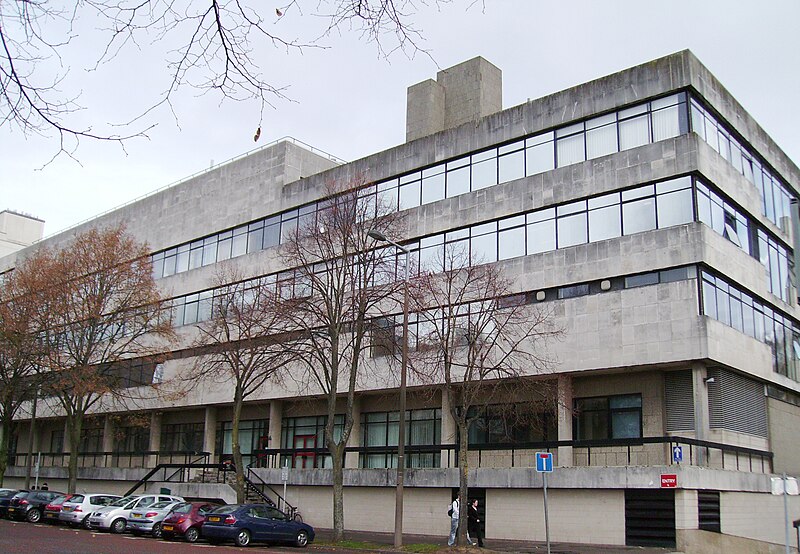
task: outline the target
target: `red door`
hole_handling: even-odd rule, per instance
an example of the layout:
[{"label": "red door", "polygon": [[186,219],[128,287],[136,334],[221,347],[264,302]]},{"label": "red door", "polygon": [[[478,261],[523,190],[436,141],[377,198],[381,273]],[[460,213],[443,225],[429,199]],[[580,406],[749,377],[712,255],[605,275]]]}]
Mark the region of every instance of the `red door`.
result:
[{"label": "red door", "polygon": [[315,464],[316,452],[306,450],[316,448],[316,435],[296,435],[294,439],[294,445],[295,453],[293,456],[292,468],[314,468]]}]

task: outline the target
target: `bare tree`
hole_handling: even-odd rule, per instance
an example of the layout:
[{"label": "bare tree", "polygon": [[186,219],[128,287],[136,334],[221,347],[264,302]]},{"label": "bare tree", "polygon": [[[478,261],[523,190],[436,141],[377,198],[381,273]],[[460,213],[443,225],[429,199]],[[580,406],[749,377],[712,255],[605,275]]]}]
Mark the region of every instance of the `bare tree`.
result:
[{"label": "bare tree", "polygon": [[[389,236],[394,235],[399,217],[376,199],[374,186],[359,190],[359,182],[345,186],[330,184],[324,196],[328,199],[315,218],[300,224],[297,232],[286,244],[282,256],[287,267],[295,268],[278,282],[279,289],[284,298],[283,307],[290,328],[298,332],[298,338],[289,343],[302,370],[297,380],[311,391],[324,394],[327,418],[324,433],[327,448],[332,458],[334,540],[342,540],[344,536],[343,472],[345,449],[354,424],[353,407],[358,384],[369,374],[366,351],[369,347],[370,320],[393,305],[400,284],[394,279],[396,258],[393,249],[375,248],[375,241],[367,236],[371,229]],[[344,401],[344,414],[336,410],[340,399]],[[336,427],[336,415],[343,416],[341,428]]]},{"label": "bare tree", "polygon": [[163,340],[173,338],[171,322],[153,278],[147,245],[136,242],[121,226],[104,230],[92,229],[77,236],[60,251],[41,247],[17,270],[24,279],[27,294],[38,298],[36,305],[42,306],[37,324],[38,338],[45,345],[42,364],[45,377],[42,394],[52,398],[65,416],[70,447],[68,492],[75,492],[77,475],[78,453],[84,419],[106,396],[128,402],[146,394],[140,387],[152,385],[152,373],[164,347]]},{"label": "bare tree", "polygon": [[[325,48],[327,36],[343,29],[352,30],[377,46],[379,52],[386,56],[399,49],[411,55],[425,51],[418,46],[422,37],[411,21],[424,0],[284,0],[284,4],[266,6],[239,0],[93,0],[71,4],[62,4],[56,0],[0,0],[0,122],[12,124],[24,132],[58,137],[61,153],[72,155],[83,137],[122,143],[133,137],[142,136],[151,128],[140,119],[160,106],[170,107],[174,94],[183,87],[216,93],[224,100],[254,100],[259,107],[259,122],[265,108],[274,100],[285,98],[285,85],[277,84],[278,76],[263,73],[259,63],[265,49],[302,52],[306,48]],[[80,125],[73,117],[83,109],[77,96],[66,96],[62,89],[66,86],[70,66],[86,62],[69,58],[73,44],[80,40],[78,27],[93,38],[93,44],[105,44],[95,61],[89,61],[88,69],[96,71],[128,49],[163,47],[166,88],[158,94],[146,95],[153,99],[140,115],[121,127],[132,131],[116,132],[120,125],[104,122],[100,125]],[[284,19],[302,19],[307,38],[294,38],[280,25]],[[315,31],[317,20],[329,22],[321,30]],[[450,0],[427,0],[434,4]],[[255,139],[260,136],[260,122]]]},{"label": "bare tree", "polygon": [[521,398],[526,404],[555,402],[551,389],[535,378],[552,367],[553,362],[547,354],[546,343],[560,335],[561,331],[553,325],[549,311],[525,303],[525,295],[514,295],[510,282],[495,264],[482,265],[476,256],[471,259],[465,250],[449,245],[437,258],[435,271],[416,279],[411,290],[411,304],[418,321],[417,347],[411,357],[413,371],[417,380],[442,387],[457,431],[460,503],[458,545],[465,544],[467,531],[469,427],[479,416],[482,408],[494,405],[509,407],[508,413],[522,419],[528,411],[515,409],[508,399]]},{"label": "bare tree", "polygon": [[14,432],[14,417],[24,402],[32,399],[37,391],[36,367],[42,356],[41,344],[37,339],[35,326],[40,307],[35,304],[36,298],[22,293],[18,277],[19,272],[10,272],[0,286],[0,485],[2,485],[7,465],[9,448]]},{"label": "bare tree", "polygon": [[245,400],[258,391],[269,381],[282,379],[282,369],[293,354],[282,343],[285,326],[283,315],[277,300],[275,279],[265,278],[245,280],[234,270],[222,270],[217,276],[210,318],[199,326],[199,336],[194,346],[202,351],[188,377],[193,382],[216,382],[233,387],[232,453],[236,477],[237,502],[245,502],[246,490],[239,433],[242,407]]}]

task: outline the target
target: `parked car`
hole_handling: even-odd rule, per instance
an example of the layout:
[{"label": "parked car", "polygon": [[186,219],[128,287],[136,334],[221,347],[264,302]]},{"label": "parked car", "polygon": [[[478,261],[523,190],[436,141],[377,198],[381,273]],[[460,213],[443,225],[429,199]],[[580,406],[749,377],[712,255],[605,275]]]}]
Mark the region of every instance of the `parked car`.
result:
[{"label": "parked car", "polygon": [[19,492],[27,492],[26,488],[22,490],[16,489],[5,489],[0,492],[0,518],[8,518],[7,510],[12,498]]},{"label": "parked car", "polygon": [[89,530],[89,517],[91,513],[121,498],[121,496],[107,493],[83,493],[74,495],[63,504],[59,516],[59,520],[73,526],[81,526]]},{"label": "parked car", "polygon": [[36,490],[34,491],[20,492],[13,496],[7,510],[8,516],[11,519],[23,520],[24,519],[32,523],[38,523],[42,518],[45,506],[58,496],[63,495],[63,493],[54,491],[48,491]]},{"label": "parked car", "polygon": [[128,521],[128,530],[134,535],[149,534],[157,538],[161,536],[162,521],[171,513],[174,508],[183,503],[179,501],[162,501],[144,508],[139,508],[131,511]]},{"label": "parked car", "polygon": [[69,494],[58,496],[45,506],[43,514],[45,522],[53,524],[60,522],[59,517],[64,502],[70,499],[74,495]]},{"label": "parked car", "polygon": [[121,498],[111,503],[107,506],[94,511],[90,516],[89,521],[90,528],[94,529],[109,530],[114,533],[122,533],[126,530],[129,517],[132,510],[149,507],[157,502],[172,501],[185,501],[182,497],[167,495],[158,495],[146,494],[144,495],[135,495]]},{"label": "parked car", "polygon": [[312,527],[304,523],[290,520],[288,516],[276,508],[265,504],[225,505],[208,514],[202,528],[202,536],[213,543],[232,540],[239,546],[247,546],[253,541],[272,543],[284,542],[293,543],[297,546],[304,547],[314,540],[315,533]]},{"label": "parked car", "polygon": [[174,539],[181,536],[187,541],[192,543],[196,542],[201,535],[201,529],[208,513],[220,507],[218,504],[203,502],[187,502],[178,505],[172,511],[163,521],[161,527],[162,538],[167,539]]}]

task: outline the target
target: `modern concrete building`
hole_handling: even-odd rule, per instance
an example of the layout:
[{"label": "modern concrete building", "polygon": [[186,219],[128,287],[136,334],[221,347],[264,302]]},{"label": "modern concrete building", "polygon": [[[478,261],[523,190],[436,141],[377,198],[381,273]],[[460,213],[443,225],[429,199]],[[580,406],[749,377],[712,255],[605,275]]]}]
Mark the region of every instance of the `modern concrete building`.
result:
[{"label": "modern concrete building", "polygon": [[[250,278],[285,271],[277,254],[284,231],[318,208],[327,182],[369,176],[363,193],[380,195],[408,214],[408,236],[397,239],[422,257],[458,240],[502,268],[528,303],[549,303],[565,332],[550,379],[558,392],[559,408],[544,418],[549,424],[506,432],[502,414],[488,410],[472,431],[469,462],[471,494],[483,500],[487,538],[543,539],[542,478],[533,468],[535,451],[552,451],[556,468],[548,480],[552,540],[574,542],[672,545],[687,552],[770,552],[784,542],[783,498],[770,494],[773,477],[800,474],[800,318],[794,261],[800,170],[702,64],[687,50],[507,109],[501,109],[501,70],[478,57],[409,88],[406,143],[346,164],[294,141],[280,141],[85,224],[82,228],[121,222],[152,247],[155,276],[173,298],[176,325],[188,337],[191,327],[208,316],[216,268],[233,263]],[[174,402],[151,406],[148,427],[125,426],[125,414],[103,414],[83,431],[81,487],[126,489],[158,462],[203,452],[214,462],[230,453],[230,394],[210,385]],[[242,428],[245,453],[260,479],[278,489],[282,464],[290,465],[287,497],[315,527],[331,527],[331,474],[321,448],[324,405],[287,389],[269,385],[246,406]],[[409,533],[447,534],[446,508],[457,481],[453,424],[443,396],[430,387],[409,389],[408,460],[404,530]],[[350,529],[392,531],[394,506],[393,435],[397,428],[396,390],[376,383],[365,385],[356,406],[361,424],[353,433],[345,474],[346,525]],[[53,413],[38,421],[33,452],[43,452],[42,474],[54,489],[65,475],[64,419]],[[22,416],[6,483],[20,483],[25,469],[28,420]],[[190,496],[226,496],[189,484],[169,486]],[[173,359],[159,370],[174,375],[187,360]],[[794,495],[788,501],[790,519],[800,518],[800,503]],[[0,272],[14,267],[15,254],[0,259]],[[43,241],[53,246],[70,239],[66,233]]]},{"label": "modern concrete building", "polygon": [[9,210],[0,211],[0,258],[7,256],[14,252],[29,246],[41,239],[43,235],[44,221],[38,219],[29,215],[19,213]]}]

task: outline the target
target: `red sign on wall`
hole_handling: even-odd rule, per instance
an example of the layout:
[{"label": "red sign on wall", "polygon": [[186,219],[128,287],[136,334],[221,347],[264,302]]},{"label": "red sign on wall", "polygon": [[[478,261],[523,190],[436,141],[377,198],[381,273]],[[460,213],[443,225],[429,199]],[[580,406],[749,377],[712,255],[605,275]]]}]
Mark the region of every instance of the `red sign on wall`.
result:
[{"label": "red sign on wall", "polygon": [[677,488],[677,474],[661,474],[661,488]]}]

